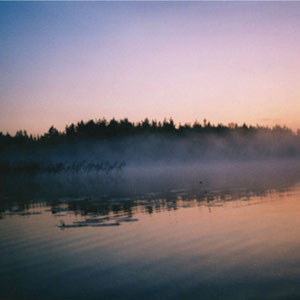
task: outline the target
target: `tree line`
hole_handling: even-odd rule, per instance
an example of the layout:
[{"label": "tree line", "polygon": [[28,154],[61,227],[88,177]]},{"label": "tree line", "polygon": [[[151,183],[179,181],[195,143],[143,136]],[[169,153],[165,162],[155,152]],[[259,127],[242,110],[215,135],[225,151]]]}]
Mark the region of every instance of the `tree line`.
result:
[{"label": "tree line", "polygon": [[225,136],[231,133],[237,133],[245,135],[254,135],[259,133],[294,136],[300,137],[300,130],[295,133],[290,129],[285,126],[281,126],[277,125],[272,128],[258,125],[254,126],[244,124],[240,126],[234,122],[227,125],[220,124],[214,125],[204,119],[203,123],[196,121],[192,124],[187,123],[176,125],[172,118],[161,121],[151,120],[147,118],[139,122],[130,122],[127,118],[119,120],[113,118],[109,121],[104,118],[97,120],[81,121],[76,124],[67,125],[64,131],[59,131],[52,125],[47,132],[41,135],[34,136],[26,132],[26,130],[18,130],[14,136],[8,133],[4,134],[0,131],[0,149],[3,150],[10,146],[17,146],[29,144],[42,144],[64,142],[87,139],[93,140],[110,139],[118,137],[122,137],[146,134],[155,134],[169,136],[188,136],[192,134],[201,135],[212,135]]}]

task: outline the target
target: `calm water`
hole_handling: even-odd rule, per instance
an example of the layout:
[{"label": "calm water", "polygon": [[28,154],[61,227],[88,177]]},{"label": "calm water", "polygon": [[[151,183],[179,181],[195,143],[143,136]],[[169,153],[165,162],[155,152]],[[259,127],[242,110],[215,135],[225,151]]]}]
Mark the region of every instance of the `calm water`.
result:
[{"label": "calm water", "polygon": [[59,197],[54,200],[35,199],[28,201],[12,201],[6,198],[2,201],[0,225],[0,299],[85,299],[182,299],[300,299],[300,183],[294,183],[289,186],[260,189],[239,188],[221,189],[172,189],[165,192],[140,194],[134,197],[91,197],[71,198]]}]

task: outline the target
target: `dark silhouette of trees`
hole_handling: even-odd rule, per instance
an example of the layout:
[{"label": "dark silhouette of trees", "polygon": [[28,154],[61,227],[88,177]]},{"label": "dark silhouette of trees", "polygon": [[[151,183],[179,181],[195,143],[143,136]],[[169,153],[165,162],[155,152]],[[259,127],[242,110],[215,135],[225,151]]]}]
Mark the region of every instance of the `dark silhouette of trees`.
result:
[{"label": "dark silhouette of trees", "polygon": [[229,123],[228,126],[221,124],[214,125],[205,119],[202,124],[196,121],[192,124],[182,124],[176,125],[173,119],[165,119],[161,122],[156,120],[151,121],[147,118],[137,123],[130,122],[127,118],[120,120],[112,119],[109,121],[103,118],[98,120],[81,121],[76,124],[71,124],[66,126],[63,132],[59,131],[52,125],[47,132],[40,136],[29,136],[25,130],[18,130],[14,137],[9,134],[4,134],[0,132],[0,151],[5,151],[15,146],[17,147],[22,146],[40,144],[53,144],[62,142],[67,143],[72,141],[85,140],[105,140],[114,138],[138,135],[146,135],[153,134],[174,137],[179,136],[183,137],[193,135],[200,136],[214,135],[231,138],[229,134],[236,133],[242,136],[251,136],[257,134],[263,134],[276,137],[276,139],[288,136],[292,138],[300,139],[300,130],[295,133],[290,129],[285,126],[281,126],[277,125],[272,128],[260,126],[249,126],[246,124],[240,125],[233,123]]},{"label": "dark silhouette of trees", "polygon": [[74,124],[69,125],[71,126],[66,126],[65,131],[65,135],[68,137],[74,137],[76,135],[76,131],[75,126]]}]

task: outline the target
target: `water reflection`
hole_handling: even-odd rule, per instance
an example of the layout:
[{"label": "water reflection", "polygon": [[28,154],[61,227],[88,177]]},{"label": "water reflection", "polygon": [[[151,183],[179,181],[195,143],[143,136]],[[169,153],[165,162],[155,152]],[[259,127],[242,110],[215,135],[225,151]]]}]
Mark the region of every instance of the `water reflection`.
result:
[{"label": "water reflection", "polygon": [[[251,188],[231,188],[219,190],[215,189],[205,189],[201,186],[196,189],[173,189],[162,192],[155,192],[126,196],[111,196],[67,197],[63,197],[50,200],[42,199],[18,199],[2,201],[0,207],[0,218],[17,215],[20,216],[31,216],[51,212],[52,215],[60,220],[56,227],[61,229],[85,227],[96,227],[119,226],[123,223],[136,222],[140,220],[134,216],[140,213],[151,214],[166,211],[174,211],[179,209],[203,206],[207,207],[210,213],[214,208],[223,206],[230,202],[236,202],[234,207],[239,207],[258,204],[266,201],[270,201],[270,194],[275,193],[279,195],[289,190],[294,185],[290,185],[286,185],[279,187],[273,189],[269,187],[265,189],[261,187]],[[64,218],[72,215],[82,218],[67,223]],[[256,198],[255,202],[252,198]]]},{"label": "water reflection", "polygon": [[[300,289],[298,283],[300,279],[300,183],[297,171],[292,169],[260,170],[254,177],[251,169],[238,173],[221,171],[205,176],[191,170],[180,177],[171,176],[144,178],[132,177],[125,183],[139,186],[133,189],[115,185],[115,190],[99,189],[97,193],[79,193],[74,185],[75,194],[64,193],[69,189],[58,189],[49,194],[44,192],[50,189],[49,185],[28,197],[16,197],[16,193],[5,193],[1,201],[0,240],[0,296],[5,299],[96,299],[194,299],[300,299]],[[152,185],[138,185],[141,181]]]}]

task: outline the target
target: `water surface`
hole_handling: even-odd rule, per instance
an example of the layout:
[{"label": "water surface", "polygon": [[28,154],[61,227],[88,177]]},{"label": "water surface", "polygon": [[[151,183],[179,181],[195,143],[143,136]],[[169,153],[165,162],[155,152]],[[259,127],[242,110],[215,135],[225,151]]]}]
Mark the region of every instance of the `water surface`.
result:
[{"label": "water surface", "polygon": [[3,198],[1,203],[0,236],[0,289],[1,299],[164,299],[300,299],[300,183],[294,182],[280,186],[276,181],[274,186],[245,188],[241,186],[213,188],[197,181],[198,187],[176,188],[155,192],[144,192],[134,196],[122,195],[115,196],[59,197],[50,199],[38,198],[26,200]]}]

